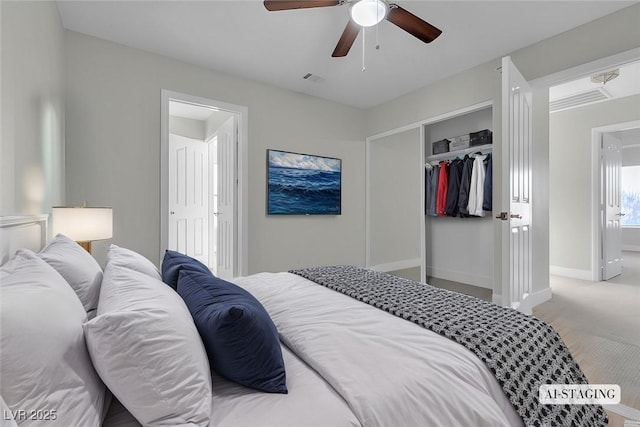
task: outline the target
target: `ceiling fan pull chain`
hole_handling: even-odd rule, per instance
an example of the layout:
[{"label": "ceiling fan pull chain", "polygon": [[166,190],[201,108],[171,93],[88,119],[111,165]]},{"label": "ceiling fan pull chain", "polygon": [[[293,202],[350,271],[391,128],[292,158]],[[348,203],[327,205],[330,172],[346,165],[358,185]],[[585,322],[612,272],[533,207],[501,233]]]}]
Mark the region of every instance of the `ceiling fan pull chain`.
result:
[{"label": "ceiling fan pull chain", "polygon": [[363,27],[362,32],[363,36],[362,51],[362,71],[363,73],[366,69],[365,64],[365,40],[366,28]]},{"label": "ceiling fan pull chain", "polygon": [[376,29],[376,50],[378,50],[380,49],[379,40],[379,26],[382,19],[382,18],[379,17],[379,13],[380,11],[381,10],[377,9],[377,17],[378,22],[375,27]]}]

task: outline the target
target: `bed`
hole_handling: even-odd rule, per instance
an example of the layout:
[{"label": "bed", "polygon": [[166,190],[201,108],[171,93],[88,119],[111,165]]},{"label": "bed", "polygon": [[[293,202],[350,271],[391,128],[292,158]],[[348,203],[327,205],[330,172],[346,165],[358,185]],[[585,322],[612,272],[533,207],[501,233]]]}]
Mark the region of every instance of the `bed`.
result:
[{"label": "bed", "polygon": [[[165,258],[161,271],[136,252],[112,244],[104,272],[82,248],[60,235],[45,245],[46,216],[0,219],[3,264],[0,270],[2,338],[0,366],[0,405],[7,425],[166,426],[264,427],[437,426],[607,425],[606,413],[599,405],[540,405],[537,392],[541,383],[587,383],[584,376],[553,328],[528,316],[452,292],[438,290],[427,285],[350,266],[318,267],[288,272],[254,274],[227,282],[209,276],[187,257]],[[258,313],[246,321],[249,329],[232,329],[243,323],[232,306],[222,319],[219,305],[213,317],[207,310],[231,293],[235,307],[252,297],[244,312]],[[211,284],[224,287],[218,294],[201,294]]]}]

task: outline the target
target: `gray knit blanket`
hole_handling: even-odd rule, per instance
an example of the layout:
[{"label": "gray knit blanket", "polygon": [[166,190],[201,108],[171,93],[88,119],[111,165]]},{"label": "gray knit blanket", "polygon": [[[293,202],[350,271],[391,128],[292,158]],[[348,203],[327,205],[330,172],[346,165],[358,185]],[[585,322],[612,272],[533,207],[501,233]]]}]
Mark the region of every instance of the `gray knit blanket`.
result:
[{"label": "gray knit blanket", "polygon": [[606,426],[609,420],[601,405],[544,405],[539,402],[538,393],[540,384],[588,384],[587,379],[571,355],[565,344],[552,326],[531,316],[472,297],[388,274],[350,266],[332,266],[292,270],[291,272],[419,325],[444,336],[466,347],[485,363],[493,373],[526,426]]}]

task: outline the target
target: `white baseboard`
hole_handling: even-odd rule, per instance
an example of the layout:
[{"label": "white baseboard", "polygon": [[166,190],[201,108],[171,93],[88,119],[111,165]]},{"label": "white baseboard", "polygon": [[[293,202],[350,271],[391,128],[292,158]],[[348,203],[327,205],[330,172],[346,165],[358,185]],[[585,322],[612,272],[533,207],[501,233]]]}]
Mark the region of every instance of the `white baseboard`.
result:
[{"label": "white baseboard", "polygon": [[640,246],[636,245],[622,245],[622,250],[625,251],[629,251],[640,252]]},{"label": "white baseboard", "polygon": [[630,420],[640,421],[640,411],[634,408],[625,405],[619,404],[614,404],[610,405],[606,404],[602,406],[607,410],[613,412],[626,418]]},{"label": "white baseboard", "polygon": [[492,277],[478,275],[470,273],[427,267],[427,276],[453,281],[489,289],[493,289],[493,282]]},{"label": "white baseboard", "polygon": [[547,301],[551,300],[552,296],[552,292],[550,287],[541,290],[533,293],[528,297],[529,301],[530,301],[529,306],[533,308],[534,307]]},{"label": "white baseboard", "polygon": [[591,281],[592,279],[592,274],[591,270],[585,270],[568,268],[556,266],[550,266],[550,274],[577,279]]},{"label": "white baseboard", "polygon": [[[528,308],[532,308],[549,300],[552,298],[552,292],[549,287],[533,293],[528,296],[526,304]],[[502,305],[502,295],[493,293],[492,298],[492,302],[498,305]]]},{"label": "white baseboard", "polygon": [[385,272],[401,270],[418,267],[422,266],[421,265],[421,261],[419,257],[414,259],[410,259],[381,264],[374,265],[369,267],[372,270],[381,272]]}]

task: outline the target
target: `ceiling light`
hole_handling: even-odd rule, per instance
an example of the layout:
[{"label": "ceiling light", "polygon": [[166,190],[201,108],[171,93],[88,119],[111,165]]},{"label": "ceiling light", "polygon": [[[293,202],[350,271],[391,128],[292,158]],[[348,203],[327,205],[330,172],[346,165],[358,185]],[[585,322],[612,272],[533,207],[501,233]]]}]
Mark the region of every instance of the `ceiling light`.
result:
[{"label": "ceiling light", "polygon": [[616,70],[612,70],[596,74],[591,76],[591,82],[596,83],[600,83],[605,84],[610,81],[618,77],[620,73],[620,69],[614,69]]},{"label": "ceiling light", "polygon": [[351,17],[355,23],[363,27],[369,27],[378,24],[381,20],[385,18],[388,8],[386,2],[382,0],[360,0],[352,5],[350,11]]}]

